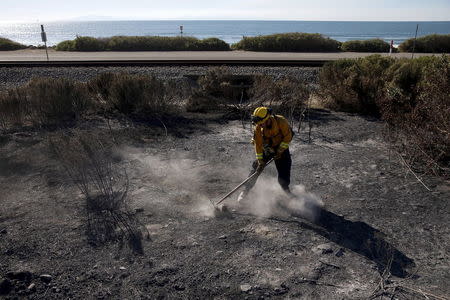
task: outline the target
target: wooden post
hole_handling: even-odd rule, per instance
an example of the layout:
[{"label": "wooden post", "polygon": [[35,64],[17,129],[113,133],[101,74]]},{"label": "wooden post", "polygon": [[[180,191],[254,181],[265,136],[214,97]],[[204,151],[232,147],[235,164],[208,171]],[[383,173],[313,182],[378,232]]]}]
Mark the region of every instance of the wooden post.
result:
[{"label": "wooden post", "polygon": [[416,43],[417,36],[419,25],[420,24],[417,24],[416,29],[416,30],[413,46],[412,57],[410,58],[414,58],[414,55]]}]

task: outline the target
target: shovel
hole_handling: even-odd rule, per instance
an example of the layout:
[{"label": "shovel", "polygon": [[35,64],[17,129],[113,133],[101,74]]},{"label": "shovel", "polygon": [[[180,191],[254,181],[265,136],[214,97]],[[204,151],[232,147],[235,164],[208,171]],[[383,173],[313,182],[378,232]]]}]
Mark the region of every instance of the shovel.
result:
[{"label": "shovel", "polygon": [[[227,194],[224,196],[215,204],[212,202],[216,210],[219,210],[217,206],[229,197],[234,193],[241,187],[249,181],[256,177],[257,177],[261,174],[264,169],[261,171],[256,171],[247,178],[232,190]],[[274,159],[272,158],[267,162],[265,166],[269,165]]]}]

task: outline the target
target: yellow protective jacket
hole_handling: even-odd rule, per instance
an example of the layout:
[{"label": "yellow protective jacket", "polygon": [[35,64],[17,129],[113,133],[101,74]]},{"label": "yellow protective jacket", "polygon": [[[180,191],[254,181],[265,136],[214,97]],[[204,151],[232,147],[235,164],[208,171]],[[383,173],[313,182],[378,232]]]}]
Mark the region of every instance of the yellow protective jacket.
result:
[{"label": "yellow protective jacket", "polygon": [[263,159],[264,146],[266,145],[273,148],[276,152],[278,148],[284,150],[288,148],[293,136],[291,128],[287,120],[283,116],[279,115],[275,115],[270,117],[271,121],[271,128],[264,128],[259,125],[255,126],[254,131],[254,136],[252,141],[255,147],[256,157],[258,159]]}]

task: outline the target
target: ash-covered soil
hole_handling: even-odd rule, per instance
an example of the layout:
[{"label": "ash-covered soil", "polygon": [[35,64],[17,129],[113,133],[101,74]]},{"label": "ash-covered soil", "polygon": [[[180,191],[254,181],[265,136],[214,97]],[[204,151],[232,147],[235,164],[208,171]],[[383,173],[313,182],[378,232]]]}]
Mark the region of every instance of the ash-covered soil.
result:
[{"label": "ash-covered soil", "polygon": [[[394,299],[432,299],[431,294],[443,297],[450,295],[449,238],[449,183],[430,177],[422,177],[423,182],[433,191],[428,191],[408,170],[382,140],[382,122],[347,114],[316,110],[311,114],[312,126],[310,137],[308,125],[295,135],[291,148],[293,160],[292,186],[297,198],[288,204],[297,209],[294,217],[277,205],[283,196],[277,184],[275,166],[268,166],[251,195],[243,204],[236,203],[237,194],[225,202],[233,212],[231,217],[214,217],[209,199],[217,200],[246,178],[254,153],[249,141],[252,132],[238,121],[226,122],[214,116],[192,116],[193,121],[182,128],[169,128],[167,137],[163,128],[135,127],[113,124],[120,139],[123,164],[127,169],[131,185],[129,196],[133,207],[150,233],[150,239],[144,239],[144,255],[134,255],[126,248],[116,244],[94,247],[88,245],[86,235],[86,218],[83,211],[83,200],[75,186],[60,172],[48,153],[46,133],[27,132],[1,136],[0,143],[0,286],[6,299],[21,297],[32,299],[156,299],[368,299],[380,285],[382,274],[389,272],[393,275],[383,283],[395,293]],[[92,130],[103,130],[106,126],[99,120],[84,125]],[[323,208],[312,213],[304,203],[322,204]],[[306,212],[303,219],[297,214]]]}]

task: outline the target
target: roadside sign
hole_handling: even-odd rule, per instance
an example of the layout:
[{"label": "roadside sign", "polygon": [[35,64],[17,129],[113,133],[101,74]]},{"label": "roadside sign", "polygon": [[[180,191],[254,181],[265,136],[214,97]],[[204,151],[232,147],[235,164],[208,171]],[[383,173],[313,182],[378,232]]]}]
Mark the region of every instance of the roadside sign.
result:
[{"label": "roadside sign", "polygon": [[47,38],[46,33],[44,30],[44,26],[42,24],[41,26],[41,36],[42,42],[46,43],[47,42]]},{"label": "roadside sign", "polygon": [[41,38],[44,43],[45,43],[45,47],[47,60],[48,62],[49,60],[47,45],[47,37],[46,33],[44,29],[44,25],[41,25]]}]

